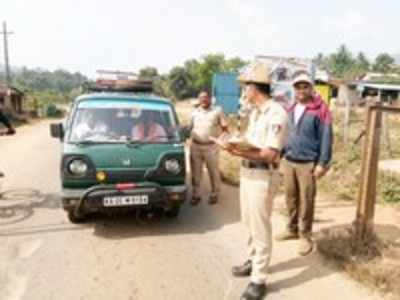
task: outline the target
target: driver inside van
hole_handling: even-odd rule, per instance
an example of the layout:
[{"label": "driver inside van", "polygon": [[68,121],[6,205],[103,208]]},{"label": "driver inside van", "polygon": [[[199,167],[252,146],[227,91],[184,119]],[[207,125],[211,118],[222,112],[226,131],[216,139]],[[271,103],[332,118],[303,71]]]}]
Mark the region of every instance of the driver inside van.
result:
[{"label": "driver inside van", "polygon": [[84,138],[90,135],[93,135],[105,133],[108,131],[108,127],[105,122],[100,119],[96,118],[94,113],[88,110],[83,113],[79,123],[76,127],[74,131],[75,138],[79,140]]},{"label": "driver inside van", "polygon": [[142,115],[139,122],[133,127],[132,131],[131,136],[133,140],[154,141],[167,140],[167,133],[163,126],[159,124],[156,120],[157,120],[156,116],[156,112],[152,111],[143,111]]}]

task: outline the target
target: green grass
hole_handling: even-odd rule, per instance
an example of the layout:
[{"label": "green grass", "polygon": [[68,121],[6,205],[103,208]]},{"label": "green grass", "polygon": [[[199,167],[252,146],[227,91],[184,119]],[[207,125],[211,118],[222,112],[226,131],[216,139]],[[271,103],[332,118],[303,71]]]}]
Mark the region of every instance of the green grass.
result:
[{"label": "green grass", "polygon": [[[330,172],[323,178],[319,181],[319,190],[324,193],[328,193],[338,199],[343,200],[356,200],[359,188],[362,157],[362,150],[364,141],[364,137],[356,145],[354,142],[365,127],[364,116],[365,112],[359,109],[351,113],[350,126],[348,133],[349,138],[347,143],[344,142],[343,135],[342,113],[336,114],[334,120],[334,138],[332,166]],[[379,171],[377,186],[377,201],[381,203],[400,203],[397,196],[394,195],[400,185],[400,176],[384,171]],[[400,116],[392,115],[387,118],[387,125],[389,129],[390,145],[393,153],[389,153],[388,148],[383,135],[381,135],[380,159],[400,159]]]}]

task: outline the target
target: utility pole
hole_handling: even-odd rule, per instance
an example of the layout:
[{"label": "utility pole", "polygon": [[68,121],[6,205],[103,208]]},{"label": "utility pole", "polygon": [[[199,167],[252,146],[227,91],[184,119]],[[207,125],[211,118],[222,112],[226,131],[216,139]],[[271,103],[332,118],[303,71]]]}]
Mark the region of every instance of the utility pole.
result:
[{"label": "utility pole", "polygon": [[4,51],[5,67],[5,71],[7,87],[10,88],[11,84],[11,77],[9,61],[8,48],[8,35],[10,35],[14,33],[10,31],[7,31],[7,26],[6,22],[3,22],[3,31],[1,32],[0,33],[1,34],[3,35]]},{"label": "utility pole", "polygon": [[12,32],[7,31],[7,26],[6,22],[3,22],[3,30],[0,34],[2,34],[4,39],[4,52],[5,66],[6,84],[7,90],[6,97],[5,95],[3,102],[5,111],[12,114],[13,112],[13,107],[11,97],[11,77],[9,61],[8,50],[8,35],[10,35],[14,33]]}]

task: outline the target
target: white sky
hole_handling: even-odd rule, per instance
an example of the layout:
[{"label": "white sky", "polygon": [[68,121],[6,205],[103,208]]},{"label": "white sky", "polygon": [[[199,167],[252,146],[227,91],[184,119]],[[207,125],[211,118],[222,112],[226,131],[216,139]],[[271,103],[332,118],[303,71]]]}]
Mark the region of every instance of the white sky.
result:
[{"label": "white sky", "polygon": [[[0,0],[0,21],[7,21],[9,29],[16,33],[9,38],[10,60],[12,65],[51,69],[62,68],[92,76],[97,69],[115,69],[136,71],[145,66],[155,66],[163,73],[191,58],[198,58],[205,54],[220,52],[229,57],[236,56],[249,60],[258,54],[268,54],[312,57],[319,52],[332,53],[344,42],[353,52],[364,51],[371,59],[380,52],[400,53],[400,43],[398,31],[400,27],[400,0],[340,0],[328,1],[306,0],[301,1],[287,0],[139,0]],[[3,60],[2,46],[0,60]]]}]

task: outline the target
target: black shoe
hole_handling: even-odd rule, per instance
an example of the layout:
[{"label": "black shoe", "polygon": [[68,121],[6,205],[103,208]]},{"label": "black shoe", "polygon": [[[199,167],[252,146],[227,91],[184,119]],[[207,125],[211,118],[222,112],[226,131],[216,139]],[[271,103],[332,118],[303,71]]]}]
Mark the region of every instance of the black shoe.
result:
[{"label": "black shoe", "polygon": [[218,196],[214,195],[212,195],[211,197],[210,195],[209,202],[208,200],[209,205],[214,205],[218,203]]},{"label": "black shoe", "polygon": [[266,285],[264,284],[259,284],[253,283],[251,282],[247,287],[245,291],[242,295],[240,299],[243,300],[263,300],[266,294]]},{"label": "black shoe", "polygon": [[190,202],[190,203],[192,206],[196,206],[200,203],[201,199],[200,197],[193,196]]},{"label": "black shoe", "polygon": [[247,260],[243,265],[237,266],[232,267],[232,275],[236,277],[243,277],[250,276],[252,271],[251,260]]}]

